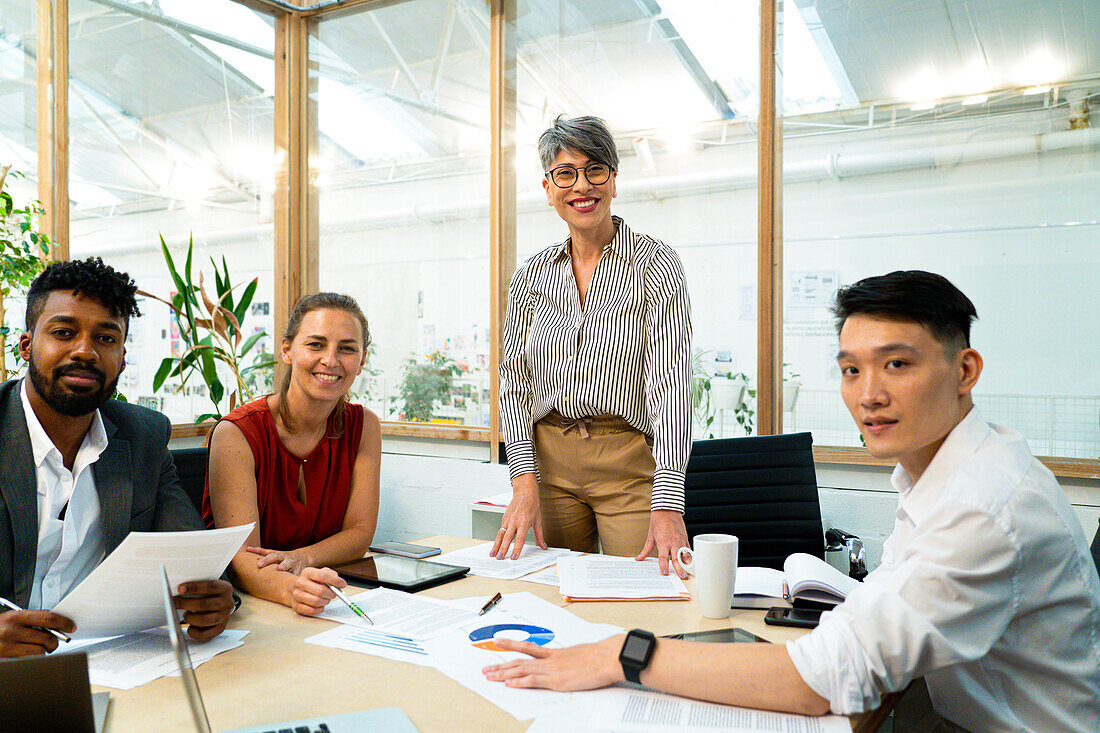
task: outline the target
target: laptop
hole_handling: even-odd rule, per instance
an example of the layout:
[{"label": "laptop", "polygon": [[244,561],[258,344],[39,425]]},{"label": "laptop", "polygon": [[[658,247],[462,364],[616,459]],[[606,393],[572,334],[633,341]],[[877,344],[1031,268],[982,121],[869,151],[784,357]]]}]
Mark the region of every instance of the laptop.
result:
[{"label": "laptop", "polygon": [[[420,733],[401,708],[391,707],[379,709],[289,721],[237,729],[224,733],[361,733],[366,730],[382,733]],[[162,565],[163,580],[162,585],[165,617],[168,634],[177,661],[184,690],[188,699],[197,733],[212,733],[196,675],[190,657],[187,644],[180,631],[177,613],[172,601],[172,593],[165,566]]]},{"label": "laptop", "polygon": [[89,681],[86,653],[68,653],[0,660],[0,728],[7,733],[37,733],[41,731],[65,731],[73,733],[93,733],[97,730]]}]

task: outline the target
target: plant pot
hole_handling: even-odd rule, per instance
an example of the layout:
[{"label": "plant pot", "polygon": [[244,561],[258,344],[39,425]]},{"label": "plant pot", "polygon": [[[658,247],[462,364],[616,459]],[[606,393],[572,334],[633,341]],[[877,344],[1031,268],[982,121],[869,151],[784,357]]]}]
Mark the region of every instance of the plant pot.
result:
[{"label": "plant pot", "polygon": [[735,410],[741,405],[746,387],[743,381],[727,379],[715,379],[711,382],[710,395],[711,405],[714,410]]},{"label": "plant pot", "polygon": [[788,412],[793,411],[796,403],[799,390],[801,383],[797,381],[785,381],[783,386],[782,403],[782,409]]}]

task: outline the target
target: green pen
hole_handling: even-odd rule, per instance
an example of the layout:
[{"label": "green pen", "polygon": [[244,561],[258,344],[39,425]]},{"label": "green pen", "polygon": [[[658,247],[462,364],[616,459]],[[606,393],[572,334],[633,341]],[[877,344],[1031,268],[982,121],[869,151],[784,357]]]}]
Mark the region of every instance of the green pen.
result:
[{"label": "green pen", "polygon": [[325,584],[336,596],[340,600],[348,606],[356,615],[373,625],[373,622],[367,614],[341,590],[329,584]]}]

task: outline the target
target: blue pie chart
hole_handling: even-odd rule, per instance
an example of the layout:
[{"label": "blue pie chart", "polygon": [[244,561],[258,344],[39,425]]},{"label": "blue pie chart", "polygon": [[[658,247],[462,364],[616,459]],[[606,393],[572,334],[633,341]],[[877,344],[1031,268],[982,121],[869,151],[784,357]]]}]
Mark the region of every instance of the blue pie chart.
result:
[{"label": "blue pie chart", "polygon": [[494,640],[496,634],[502,631],[519,631],[528,634],[527,639],[520,639],[539,645],[546,645],[554,638],[554,634],[551,630],[533,625],[521,624],[497,624],[483,627],[470,632],[469,637],[474,646],[487,650],[498,651],[505,651],[495,645]]}]

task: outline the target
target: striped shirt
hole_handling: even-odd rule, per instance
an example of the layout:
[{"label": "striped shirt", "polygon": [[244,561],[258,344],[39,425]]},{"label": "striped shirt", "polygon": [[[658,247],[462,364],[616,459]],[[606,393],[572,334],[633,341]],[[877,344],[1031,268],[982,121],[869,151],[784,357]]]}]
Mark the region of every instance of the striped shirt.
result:
[{"label": "striped shirt", "polygon": [[518,268],[510,283],[500,371],[501,419],[511,477],[537,471],[532,426],[553,410],[570,419],[607,414],[622,416],[633,427],[652,437],[655,466],[651,510],[666,509],[683,512],[685,471],[691,447],[691,328],[689,299],[682,264],[673,250],[658,240],[632,232],[619,217],[612,217],[618,231],[596,266],[582,307],[571,265],[569,238],[538,253]]}]

